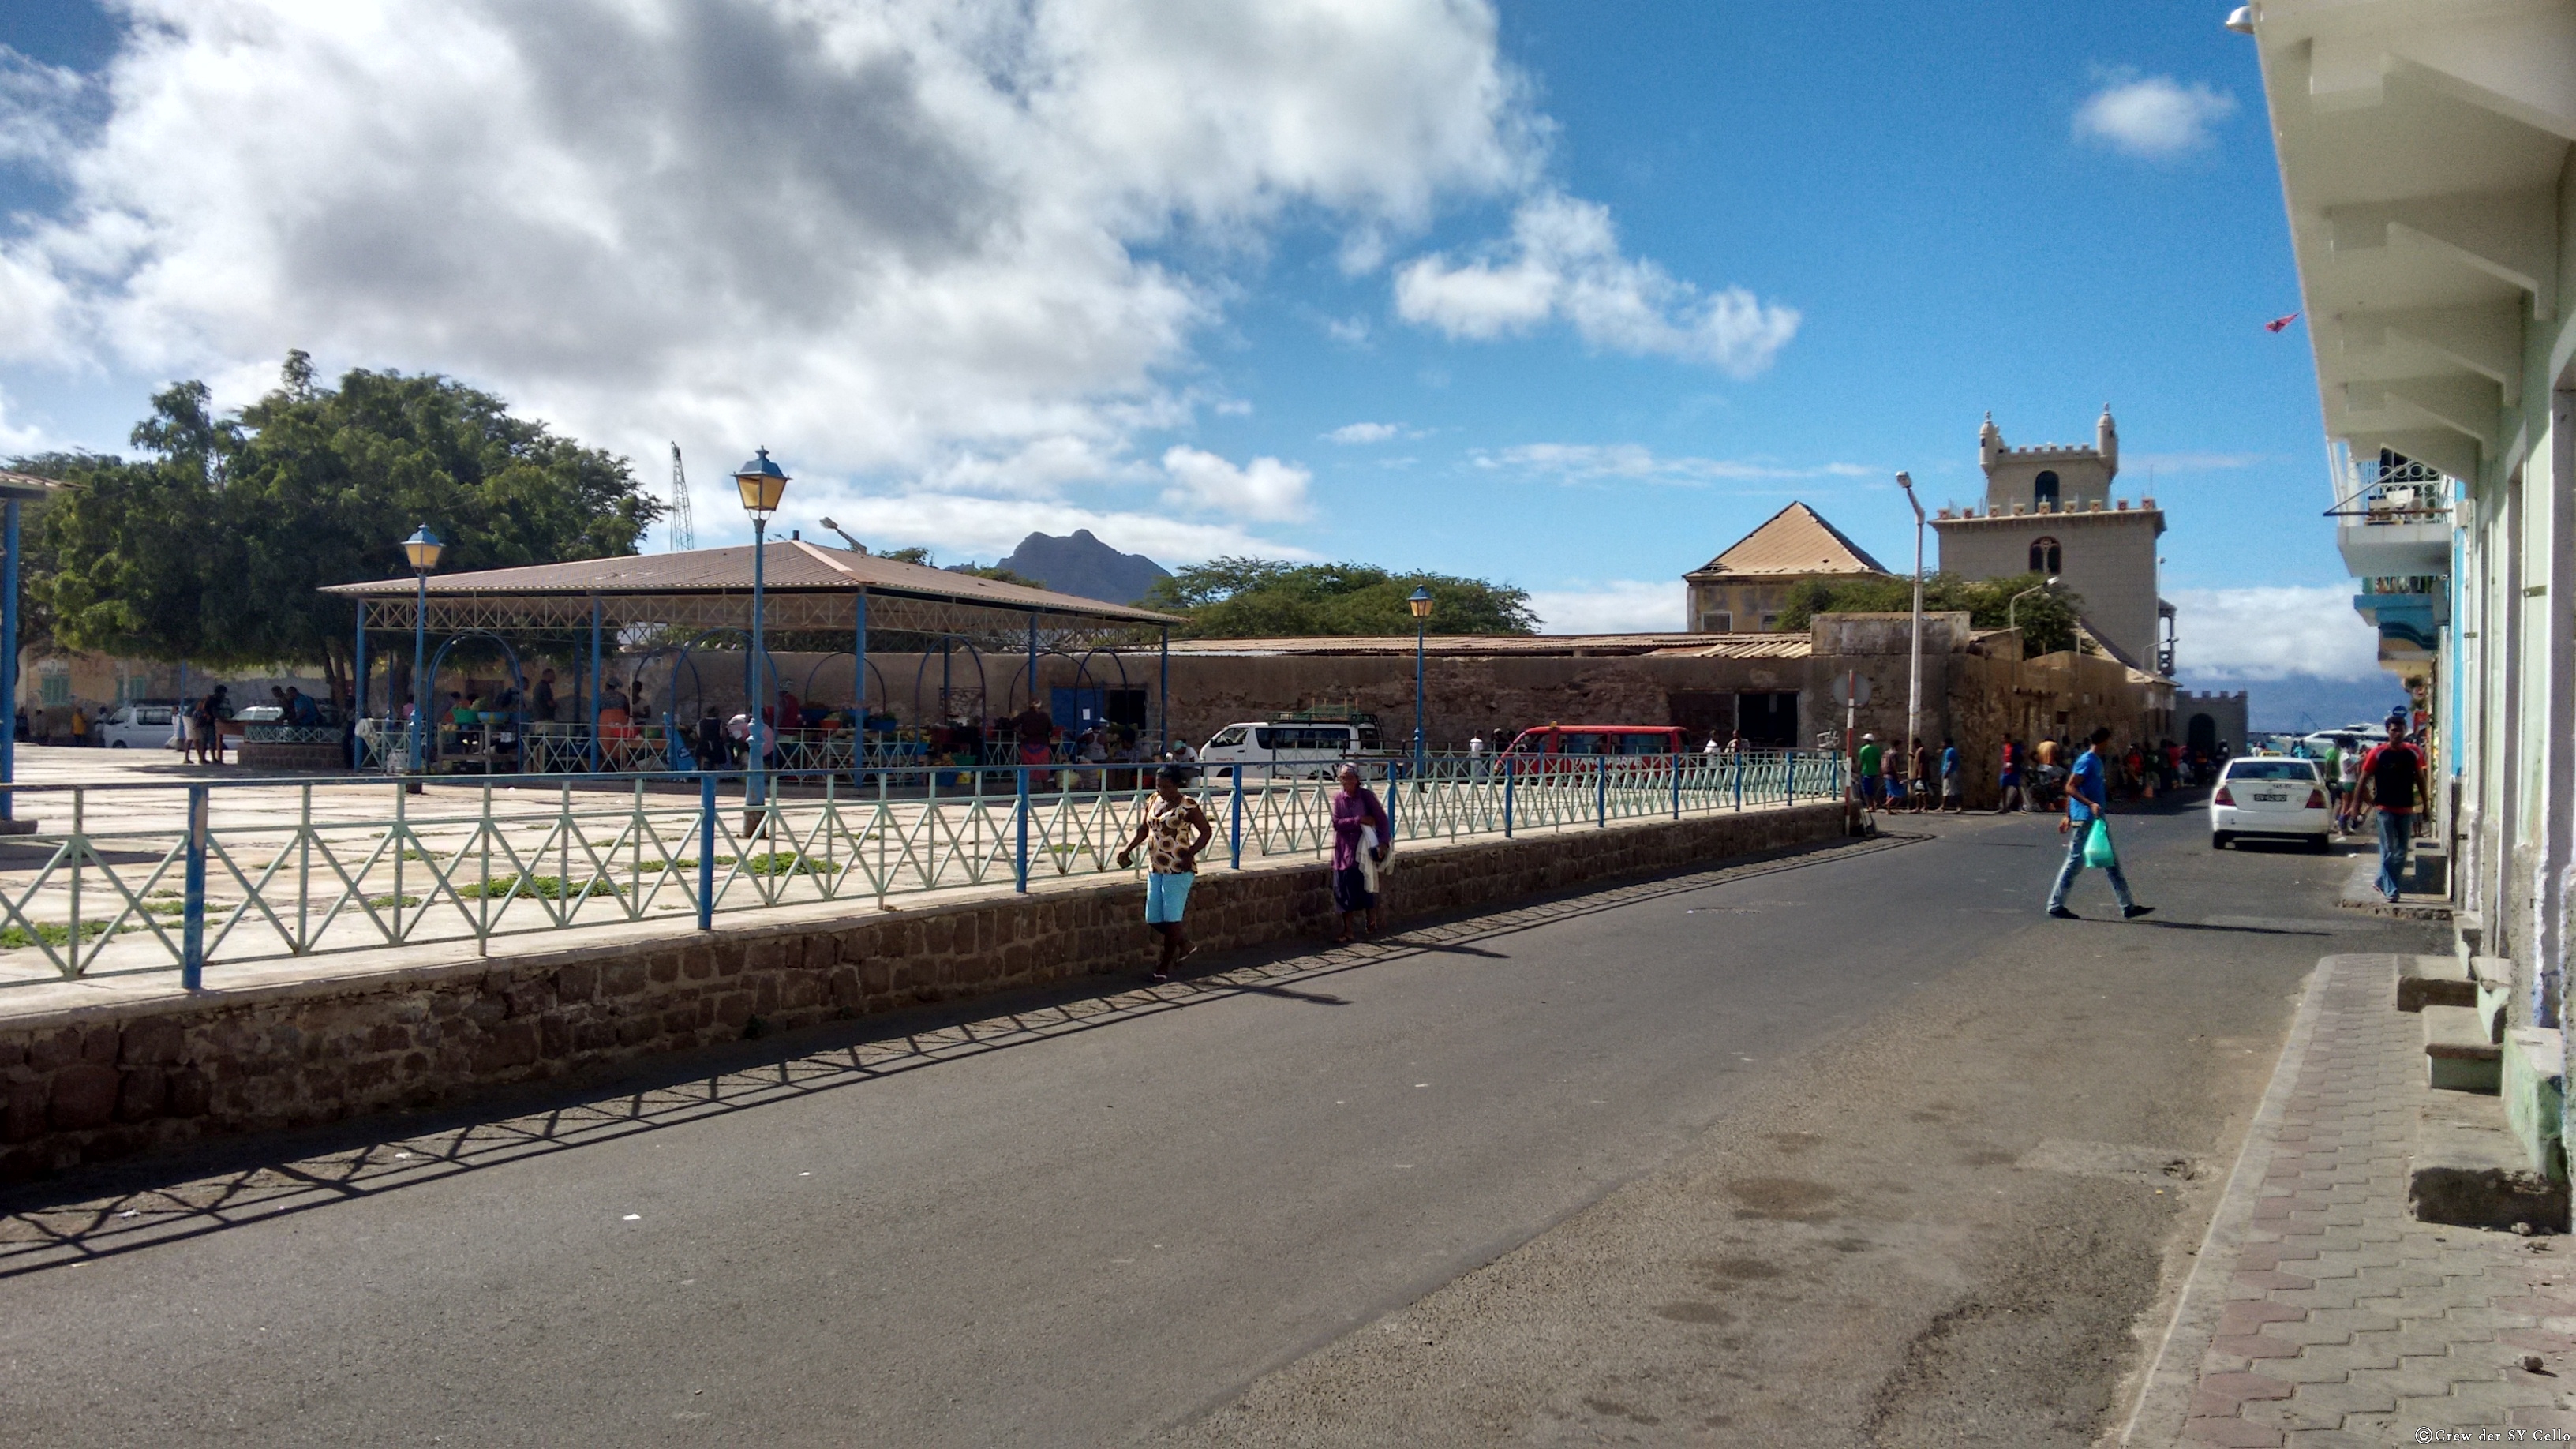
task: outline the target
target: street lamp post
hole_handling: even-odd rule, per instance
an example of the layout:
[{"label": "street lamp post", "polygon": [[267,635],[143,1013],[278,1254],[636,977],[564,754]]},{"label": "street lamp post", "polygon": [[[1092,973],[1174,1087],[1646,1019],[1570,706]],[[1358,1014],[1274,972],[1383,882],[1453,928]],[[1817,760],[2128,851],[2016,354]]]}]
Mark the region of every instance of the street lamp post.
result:
[{"label": "street lamp post", "polygon": [[784,489],[790,479],[762,448],[734,474],[741,501],[755,528],[754,570],[750,648],[746,665],[747,723],[750,735],[746,779],[746,802],[749,818],[765,825],[767,819],[761,714],[761,687],[764,661],[765,525],[783,500]]},{"label": "street lamp post", "polygon": [[1921,695],[1923,595],[1923,538],[1925,515],[1908,472],[1900,471],[1895,475],[1914,514],[1915,538],[1911,622],[1911,634],[1906,755],[1910,786],[1919,792],[1924,782],[1912,778],[1911,773],[1918,745]]},{"label": "street lamp post", "polygon": [[1417,656],[1415,718],[1413,734],[1413,749],[1416,781],[1420,782],[1426,765],[1425,712],[1425,639],[1428,621],[1433,609],[1433,599],[1426,587],[1418,586],[1408,598],[1408,605],[1417,625]]},{"label": "street lamp post", "polygon": [[415,621],[415,666],[412,678],[412,708],[410,753],[410,771],[417,776],[423,770],[423,736],[429,720],[426,697],[429,682],[422,677],[426,667],[426,577],[435,568],[443,552],[444,544],[423,523],[402,545],[406,558],[415,571],[417,582]]},{"label": "street lamp post", "polygon": [[2008,627],[2017,630],[2017,607],[2020,599],[2052,590],[2061,582],[2059,576],[2049,576],[2041,584],[2019,592],[2008,601]]}]

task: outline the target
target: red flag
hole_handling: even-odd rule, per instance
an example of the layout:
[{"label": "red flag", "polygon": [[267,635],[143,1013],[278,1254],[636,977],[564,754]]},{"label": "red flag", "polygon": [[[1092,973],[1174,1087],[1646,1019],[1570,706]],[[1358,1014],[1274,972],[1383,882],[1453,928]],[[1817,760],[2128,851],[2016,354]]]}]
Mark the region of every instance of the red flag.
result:
[{"label": "red flag", "polygon": [[2302,314],[2296,312],[2264,323],[2265,331],[2276,334],[2283,331]]}]

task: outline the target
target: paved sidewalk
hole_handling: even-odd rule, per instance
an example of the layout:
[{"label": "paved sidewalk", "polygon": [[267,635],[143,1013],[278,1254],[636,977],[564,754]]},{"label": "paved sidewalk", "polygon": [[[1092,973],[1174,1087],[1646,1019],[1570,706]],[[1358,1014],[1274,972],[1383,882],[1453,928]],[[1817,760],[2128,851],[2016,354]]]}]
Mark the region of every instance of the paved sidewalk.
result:
[{"label": "paved sidewalk", "polygon": [[2568,1442],[2576,1417],[2576,1247],[2570,1240],[2420,1223],[2407,1213],[2405,1187],[2425,1088],[2419,1017],[2394,1010],[2394,956],[2326,956],[2311,979],[2273,1079],[2215,1216],[2124,1443],[2135,1445],[2358,1446],[2451,1442],[2438,1436],[2466,1428],[2460,1442]]}]

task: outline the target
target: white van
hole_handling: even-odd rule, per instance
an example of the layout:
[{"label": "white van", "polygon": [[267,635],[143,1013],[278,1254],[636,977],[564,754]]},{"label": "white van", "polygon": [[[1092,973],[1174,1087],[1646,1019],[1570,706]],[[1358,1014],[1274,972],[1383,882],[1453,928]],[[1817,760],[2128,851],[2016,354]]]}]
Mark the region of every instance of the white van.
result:
[{"label": "white van", "polygon": [[1330,778],[1344,761],[1374,753],[1374,731],[1355,723],[1331,721],[1245,722],[1228,725],[1211,736],[1198,754],[1198,764],[1211,778],[1230,779],[1239,767],[1246,779]]},{"label": "white van", "polygon": [[110,748],[143,748],[172,747],[178,733],[173,705],[138,703],[123,705],[104,718],[98,727],[103,743]]}]

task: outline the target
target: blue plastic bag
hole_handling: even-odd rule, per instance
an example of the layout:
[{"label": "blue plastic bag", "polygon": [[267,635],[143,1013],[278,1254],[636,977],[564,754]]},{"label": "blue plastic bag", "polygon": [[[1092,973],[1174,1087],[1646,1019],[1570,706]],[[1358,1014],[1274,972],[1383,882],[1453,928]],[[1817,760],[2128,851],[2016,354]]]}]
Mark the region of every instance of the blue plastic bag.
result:
[{"label": "blue plastic bag", "polygon": [[2083,862],[2085,866],[2097,869],[2109,869],[2118,863],[2106,821],[2097,816],[2090,824],[2090,832],[2083,848]]}]

